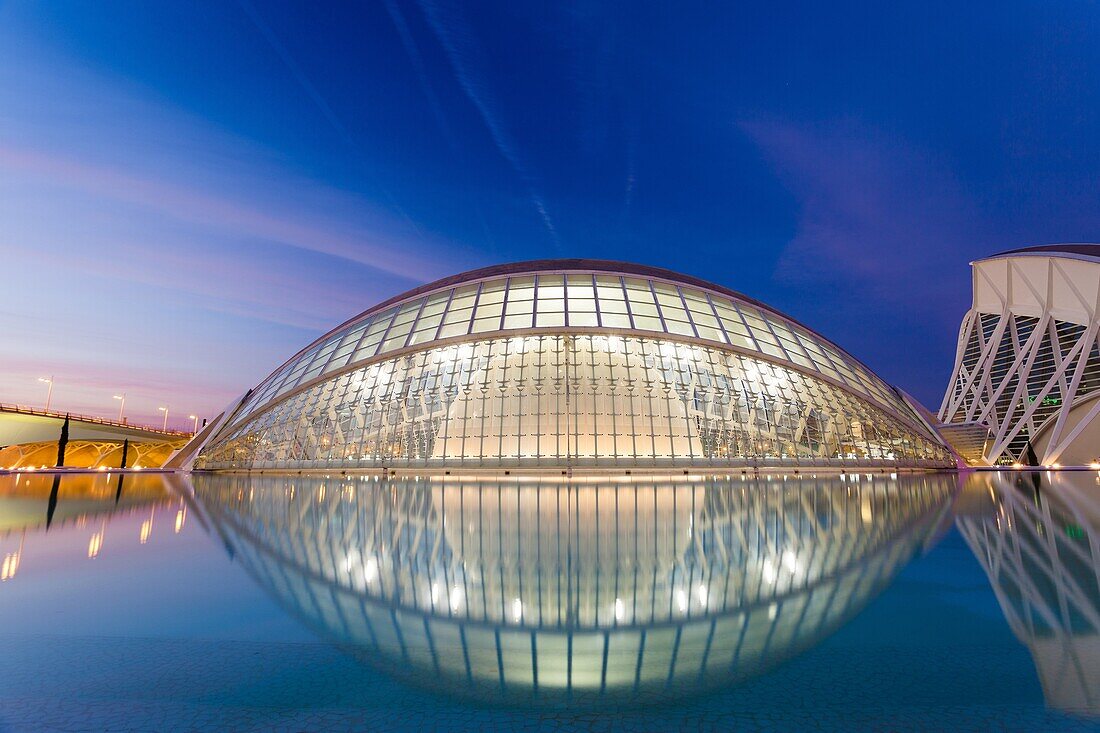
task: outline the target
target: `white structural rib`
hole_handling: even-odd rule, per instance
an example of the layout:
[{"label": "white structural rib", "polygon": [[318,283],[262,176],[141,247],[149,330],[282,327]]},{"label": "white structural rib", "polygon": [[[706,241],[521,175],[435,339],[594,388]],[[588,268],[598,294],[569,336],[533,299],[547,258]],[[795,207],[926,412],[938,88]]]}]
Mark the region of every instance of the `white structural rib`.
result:
[{"label": "white structural rib", "polygon": [[944,424],[975,423],[987,425],[991,433],[981,462],[989,464],[1034,463],[1053,465],[1067,457],[1073,463],[1088,464],[1100,457],[1100,445],[1091,454],[1084,442],[1095,441],[1095,420],[1100,414],[1100,317],[1100,245],[1065,245],[1012,251],[973,263],[974,301],[961,326],[954,370],[938,416]]}]

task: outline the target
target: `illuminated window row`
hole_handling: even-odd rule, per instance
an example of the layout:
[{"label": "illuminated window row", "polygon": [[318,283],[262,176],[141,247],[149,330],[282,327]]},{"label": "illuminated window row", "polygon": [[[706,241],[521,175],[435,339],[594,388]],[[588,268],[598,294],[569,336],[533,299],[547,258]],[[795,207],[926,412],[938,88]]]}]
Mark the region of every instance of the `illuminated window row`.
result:
[{"label": "illuminated window row", "polygon": [[812,333],[767,310],[712,292],[651,279],[599,274],[540,274],[485,280],[430,293],[356,320],[334,332],[277,371],[249,398],[238,419],[311,380],[384,353],[448,338],[512,330],[593,328],[635,330],[696,338],[765,354],[830,377],[887,406],[897,405],[899,399],[867,370]]},{"label": "illuminated window row", "polygon": [[946,451],[920,428],[900,421],[838,387],[789,368],[732,352],[651,339],[598,335],[512,337],[425,350],[344,373],[297,394],[238,426],[205,450],[199,465],[208,468],[299,468],[458,465],[658,465],[771,462],[778,465],[878,462],[900,465],[948,462]]}]

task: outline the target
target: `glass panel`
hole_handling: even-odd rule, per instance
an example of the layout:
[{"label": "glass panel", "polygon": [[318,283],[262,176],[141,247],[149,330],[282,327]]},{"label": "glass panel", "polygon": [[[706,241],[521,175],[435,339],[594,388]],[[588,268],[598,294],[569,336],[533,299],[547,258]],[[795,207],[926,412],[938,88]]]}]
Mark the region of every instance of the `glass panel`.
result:
[{"label": "glass panel", "polygon": [[499,316],[495,316],[488,318],[476,318],[473,324],[472,333],[483,333],[485,332],[499,330],[501,321]]},{"label": "glass panel", "polygon": [[467,334],[470,325],[466,322],[463,322],[458,324],[444,325],[440,331],[439,339],[448,338]]},{"label": "glass panel", "polygon": [[659,331],[663,331],[662,325],[660,321],[656,316],[642,315],[635,313],[634,318],[635,327],[640,330]]},{"label": "glass panel", "polygon": [[503,302],[504,298],[504,291],[502,287],[489,291],[483,290],[478,299],[479,307],[488,304],[498,304]]},{"label": "glass panel", "polygon": [[517,288],[513,287],[508,291],[508,299],[509,303],[520,301],[530,301],[534,299],[535,295],[535,291],[533,287],[521,287]]},{"label": "glass panel", "polygon": [[631,327],[629,318],[625,315],[605,312],[601,314],[602,326],[610,328],[620,328],[627,329]]},{"label": "glass panel", "polygon": [[596,309],[596,303],[594,299],[588,298],[587,299],[570,297],[568,302],[570,312],[581,311],[595,313]]},{"label": "glass panel", "polygon": [[538,298],[540,301],[544,298],[564,298],[563,278],[559,275],[540,275],[538,278]]},{"label": "glass panel", "polygon": [[450,308],[446,313],[444,320],[444,324],[449,325],[467,323],[471,320],[473,308],[460,308],[462,309]]},{"label": "glass panel", "polygon": [[522,314],[531,314],[533,311],[533,301],[517,301],[509,299],[506,305],[505,310],[506,315],[510,316]]},{"label": "glass panel", "polygon": [[666,318],[665,324],[668,332],[679,335],[688,336],[694,336],[694,332],[690,324],[685,321],[672,320]]},{"label": "glass panel", "polygon": [[565,316],[563,312],[545,313],[540,311],[536,316],[536,327],[556,327],[565,325]]},{"label": "glass panel", "polygon": [[499,319],[503,312],[504,307],[502,301],[488,303],[479,300],[476,310],[475,318],[479,320],[492,317]]},{"label": "glass panel", "polygon": [[576,285],[570,284],[567,289],[567,295],[570,300],[577,299],[593,299],[595,296],[593,286],[589,283],[585,285]]},{"label": "glass panel", "polygon": [[593,327],[599,325],[595,312],[573,312],[571,311],[569,315],[569,325],[572,327]]},{"label": "glass panel", "polygon": [[620,284],[616,282],[613,286],[598,286],[596,289],[598,298],[602,301],[609,300],[615,300],[622,301],[625,296]]}]

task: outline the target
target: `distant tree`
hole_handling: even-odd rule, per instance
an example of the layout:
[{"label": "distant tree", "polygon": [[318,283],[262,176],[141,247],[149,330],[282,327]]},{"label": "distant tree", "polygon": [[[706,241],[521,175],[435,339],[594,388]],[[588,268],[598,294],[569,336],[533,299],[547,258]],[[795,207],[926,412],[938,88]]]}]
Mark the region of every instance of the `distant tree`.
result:
[{"label": "distant tree", "polygon": [[67,412],[61,430],[58,446],[58,453],[56,463],[57,467],[64,467],[66,449],[69,438],[69,432],[70,418]]},{"label": "distant tree", "polygon": [[46,520],[46,529],[48,530],[52,523],[57,505],[61,475],[55,474],[53,480],[51,490],[48,501]]}]

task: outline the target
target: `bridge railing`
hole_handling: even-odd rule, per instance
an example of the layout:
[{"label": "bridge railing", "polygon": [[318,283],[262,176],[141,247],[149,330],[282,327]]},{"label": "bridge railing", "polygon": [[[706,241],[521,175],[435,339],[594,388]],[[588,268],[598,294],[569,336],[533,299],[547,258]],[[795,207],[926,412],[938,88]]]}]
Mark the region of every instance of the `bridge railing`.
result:
[{"label": "bridge railing", "polygon": [[0,402],[0,412],[6,412],[63,419],[68,415],[71,420],[77,420],[82,422],[114,427],[127,428],[174,437],[189,437],[194,434],[189,431],[166,430],[152,426],[132,423],[100,417],[51,411],[47,411],[43,409],[22,405]]}]

